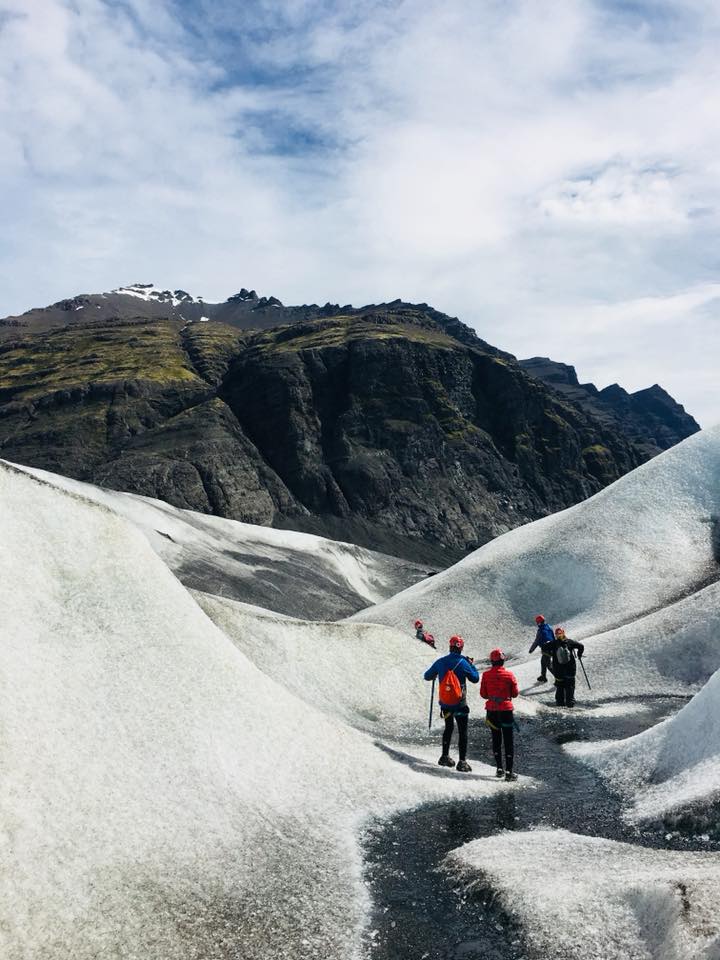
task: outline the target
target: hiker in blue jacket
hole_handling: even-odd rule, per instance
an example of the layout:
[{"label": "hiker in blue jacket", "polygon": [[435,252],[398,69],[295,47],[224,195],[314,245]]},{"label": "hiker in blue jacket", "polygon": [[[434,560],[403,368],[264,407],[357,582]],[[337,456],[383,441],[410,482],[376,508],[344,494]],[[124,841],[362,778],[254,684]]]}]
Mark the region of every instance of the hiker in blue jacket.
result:
[{"label": "hiker in blue jacket", "polygon": [[551,649],[549,645],[554,643],[555,638],[552,627],[546,622],[543,615],[538,614],[535,618],[537,629],[535,639],[528,652],[531,653],[539,646],[541,653],[541,665],[540,676],[537,677],[537,682],[547,682],[547,671],[549,668],[552,674],[551,664],[552,658],[550,652]]},{"label": "hiker in blue jacket", "polygon": [[440,766],[455,767],[455,761],[448,756],[455,722],[457,723],[459,744],[459,759],[456,769],[460,772],[470,772],[471,768],[466,759],[467,750],[469,709],[466,697],[466,682],[479,683],[479,674],[471,659],[465,657],[462,653],[465,641],[459,636],[451,636],[449,643],[450,653],[434,662],[424,675],[424,679],[430,681],[439,678],[439,703],[441,715],[445,722],[445,726],[442,739],[442,754],[438,762]]}]

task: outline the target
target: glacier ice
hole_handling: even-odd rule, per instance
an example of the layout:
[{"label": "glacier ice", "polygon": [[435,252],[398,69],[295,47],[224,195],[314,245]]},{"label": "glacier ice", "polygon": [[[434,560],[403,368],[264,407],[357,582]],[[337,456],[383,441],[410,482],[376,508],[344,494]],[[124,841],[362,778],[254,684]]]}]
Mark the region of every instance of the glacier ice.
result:
[{"label": "glacier ice", "polygon": [[[275,681],[267,661],[260,670],[206,615],[150,547],[145,537],[114,511],[5,464],[0,464],[0,580],[4,588],[0,707],[0,954],[7,960],[94,960],[114,957],[203,958],[348,958],[354,955],[367,904],[357,844],[360,823],[432,799],[460,797],[496,789],[490,779],[428,776],[421,763],[407,767],[327,708],[322,712]],[[327,645],[324,625],[318,624],[298,641],[321,653]],[[376,688],[377,677],[369,668],[348,677],[349,684]]]},{"label": "glacier ice", "polygon": [[[462,881],[468,891],[481,884],[490,884],[507,912],[522,923],[527,943],[545,960],[713,960],[720,955],[720,915],[716,909],[720,891],[720,855],[713,853],[664,851],[558,830],[541,829],[533,831],[502,832],[495,836],[476,840],[456,849],[445,859],[445,869]],[[472,911],[472,901],[464,908]]]},{"label": "glacier ice", "polygon": [[153,548],[186,586],[307,619],[320,620],[336,619],[353,610],[381,600],[425,576],[425,568],[347,543],[337,542],[314,535],[259,526],[181,509],[155,499],[106,489],[37,469],[21,466],[21,470],[45,480],[57,487],[102,504],[130,521],[145,534]]},{"label": "glacier ice", "polygon": [[446,571],[350,618],[354,621],[403,626],[420,616],[437,639],[460,633],[477,648],[487,651],[499,643],[510,656],[524,654],[534,634],[534,615],[542,612],[551,623],[564,625],[569,636],[582,639],[623,626],[688,595],[718,576],[716,529],[720,512],[720,426],[692,436],[575,507],[516,529],[492,541]]},{"label": "glacier ice", "polygon": [[[720,671],[717,671],[699,692],[674,716],[627,740],[610,743],[573,744],[567,746],[576,756],[595,767],[602,776],[611,780],[614,788],[625,794],[632,802],[626,817],[632,821],[666,818],[689,812],[698,824],[702,824],[707,811],[716,820],[718,811],[712,811],[712,805],[720,804]],[[692,657],[692,651],[687,647],[684,656]]]}]

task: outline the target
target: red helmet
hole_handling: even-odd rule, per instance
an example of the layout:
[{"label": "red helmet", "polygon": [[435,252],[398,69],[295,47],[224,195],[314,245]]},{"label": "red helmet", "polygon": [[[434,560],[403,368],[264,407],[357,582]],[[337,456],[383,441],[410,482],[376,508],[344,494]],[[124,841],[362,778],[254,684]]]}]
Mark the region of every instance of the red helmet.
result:
[{"label": "red helmet", "polygon": [[539,624],[543,622],[544,622],[545,619],[543,615],[539,614],[535,617],[535,622]]},{"label": "red helmet", "polygon": [[416,629],[423,626],[423,622],[419,619],[415,621],[414,625]]},{"label": "red helmet", "polygon": [[565,635],[565,630],[561,627],[557,627],[554,632],[555,632],[555,636],[559,638],[560,637]]},{"label": "red helmet", "polygon": [[450,649],[453,650],[454,649],[460,651],[464,648],[464,639],[460,636],[454,635],[450,637],[449,644]]},{"label": "red helmet", "polygon": [[506,659],[503,652],[500,648],[496,648],[490,651],[489,660],[493,663],[497,661],[503,661]]}]

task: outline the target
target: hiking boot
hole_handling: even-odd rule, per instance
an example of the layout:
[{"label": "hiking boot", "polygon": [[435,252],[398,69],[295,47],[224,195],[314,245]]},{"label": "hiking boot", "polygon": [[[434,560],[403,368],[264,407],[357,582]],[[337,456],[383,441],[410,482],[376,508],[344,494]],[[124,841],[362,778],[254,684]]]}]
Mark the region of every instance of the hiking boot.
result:
[{"label": "hiking boot", "polygon": [[471,772],[472,769],[466,760],[462,759],[457,763],[456,770],[459,772]]},{"label": "hiking boot", "polygon": [[496,778],[501,779],[505,776],[505,771],[502,767],[498,767],[496,770]]},{"label": "hiking boot", "polygon": [[438,761],[438,765],[451,768],[455,768],[455,761],[448,755],[442,755]]},{"label": "hiking boot", "polygon": [[545,676],[538,676],[536,682],[541,683],[547,682],[547,677]]},{"label": "hiking boot", "polygon": [[512,782],[517,781],[518,775],[512,771],[508,771],[505,775],[506,782]]}]

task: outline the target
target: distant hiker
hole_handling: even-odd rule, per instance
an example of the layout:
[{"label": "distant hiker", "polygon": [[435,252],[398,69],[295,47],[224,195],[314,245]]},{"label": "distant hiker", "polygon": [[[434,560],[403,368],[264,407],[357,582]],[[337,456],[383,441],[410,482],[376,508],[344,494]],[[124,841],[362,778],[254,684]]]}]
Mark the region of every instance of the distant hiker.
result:
[{"label": "distant hiker", "polygon": [[471,659],[463,656],[464,640],[459,636],[451,636],[449,643],[450,653],[434,662],[424,675],[424,679],[430,681],[439,678],[439,690],[438,697],[441,715],[446,723],[442,738],[442,753],[438,765],[455,768],[455,761],[449,757],[449,752],[455,723],[457,723],[459,759],[456,769],[461,772],[470,772],[471,768],[466,760],[467,750],[469,709],[466,697],[466,680],[476,684],[479,680],[479,674]]},{"label": "distant hiker", "polygon": [[567,637],[562,626],[555,629],[555,637],[549,651],[552,657],[552,671],[555,677],[555,699],[558,706],[574,707],[575,701],[575,691],[577,666],[575,658],[575,651],[580,660],[584,652],[584,645]]},{"label": "distant hiker", "polygon": [[[480,696],[486,699],[486,724],[490,727],[492,738],[492,747],[496,765],[496,777],[511,781],[517,780],[517,774],[513,772],[514,752],[514,710],[512,700],[519,695],[518,683],[514,674],[504,667],[505,655],[501,649],[497,648],[490,652],[491,669],[483,671],[480,688]],[[505,753],[505,766],[502,760],[502,748],[503,744]]]},{"label": "distant hiker", "polygon": [[535,639],[528,652],[531,653],[539,646],[541,653],[541,666],[540,675],[537,679],[537,682],[547,682],[547,670],[550,666],[551,662],[550,649],[549,645],[553,643],[554,637],[552,627],[545,620],[543,615],[538,614],[535,618],[537,629]]},{"label": "distant hiker", "polygon": [[416,632],[416,639],[420,640],[434,648],[436,647],[435,641],[433,635],[426,632],[422,621],[418,619],[415,621],[414,625]]}]

